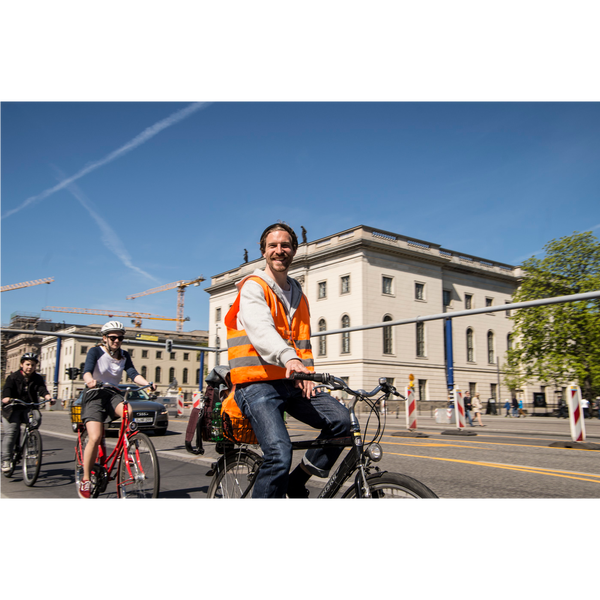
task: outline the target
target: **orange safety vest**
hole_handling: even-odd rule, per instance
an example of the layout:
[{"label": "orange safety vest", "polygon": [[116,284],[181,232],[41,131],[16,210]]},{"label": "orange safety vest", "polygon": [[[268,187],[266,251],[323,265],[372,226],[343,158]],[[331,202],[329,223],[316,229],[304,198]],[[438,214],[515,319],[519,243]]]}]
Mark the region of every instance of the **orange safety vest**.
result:
[{"label": "orange safety vest", "polygon": [[[241,295],[238,291],[238,296],[226,316],[224,322],[227,328],[228,356],[231,380],[233,384],[284,379],[286,374],[286,368],[265,362],[252,345],[245,330],[237,330],[237,317],[239,310]],[[260,284],[263,289],[266,301],[270,309],[276,329],[289,346],[294,348],[297,355],[309,371],[314,371],[314,363],[310,340],[310,316],[307,299],[303,293],[299,306],[294,314],[290,328],[288,322],[287,314],[283,304],[266,282],[261,277],[250,276],[242,281],[241,286],[250,278]]]}]

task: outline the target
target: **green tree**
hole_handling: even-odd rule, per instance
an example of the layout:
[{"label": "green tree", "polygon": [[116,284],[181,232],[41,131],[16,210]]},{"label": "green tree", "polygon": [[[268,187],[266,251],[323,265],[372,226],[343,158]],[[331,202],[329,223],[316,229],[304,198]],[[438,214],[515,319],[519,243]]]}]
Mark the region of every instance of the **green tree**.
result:
[{"label": "green tree", "polygon": [[[536,378],[543,382],[559,387],[575,380],[581,388],[583,396],[590,400],[600,393],[600,298],[588,301],[571,302],[517,310],[513,316],[517,342],[507,355],[509,368],[520,369],[526,379]],[[513,297],[514,303],[600,290],[600,243],[591,232],[576,233],[550,242],[544,247],[545,255],[542,259],[530,258],[521,265],[524,272],[524,279]]]}]

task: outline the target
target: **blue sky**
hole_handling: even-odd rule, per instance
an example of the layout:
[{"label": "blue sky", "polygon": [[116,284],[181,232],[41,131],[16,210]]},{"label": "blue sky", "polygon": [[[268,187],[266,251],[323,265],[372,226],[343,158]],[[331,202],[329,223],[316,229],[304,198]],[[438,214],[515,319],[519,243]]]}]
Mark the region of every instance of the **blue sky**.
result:
[{"label": "blue sky", "polygon": [[[600,103],[303,102],[247,102],[198,104],[162,102],[5,102],[1,105],[2,181],[2,285],[54,276],[56,282],[2,293],[2,324],[16,311],[34,312],[52,320],[82,323],[102,322],[104,317],[40,312],[44,305],[136,311],[175,317],[176,289],[127,301],[126,296],[175,281],[213,275],[241,265],[245,248],[251,261],[259,257],[258,238],[266,225],[282,219],[299,231],[304,225],[311,241],[362,223],[436,243],[446,248],[513,265],[540,251],[547,241],[579,231],[600,230]],[[198,288],[189,287],[185,297],[186,330],[208,328],[208,280]],[[174,322],[144,321],[144,325],[175,330]]]}]

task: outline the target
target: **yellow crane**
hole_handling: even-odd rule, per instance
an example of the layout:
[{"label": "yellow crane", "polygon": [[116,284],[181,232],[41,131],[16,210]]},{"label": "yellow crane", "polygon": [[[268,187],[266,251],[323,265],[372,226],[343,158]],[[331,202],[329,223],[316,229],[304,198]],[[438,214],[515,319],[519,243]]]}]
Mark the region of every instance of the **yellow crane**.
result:
[{"label": "yellow crane", "polygon": [[49,284],[53,282],[55,278],[44,278],[46,279],[41,279],[24,282],[10,285],[2,286],[0,291],[3,292],[21,288],[33,286],[41,284]]},{"label": "yellow crane", "polygon": [[179,281],[161,286],[136,294],[127,297],[128,300],[137,298],[143,296],[177,288],[178,292],[177,305],[177,323],[176,330],[180,333],[183,329],[184,297],[185,288],[190,285],[199,286],[201,282],[205,280],[205,278],[201,276],[193,280],[187,281]]},{"label": "yellow crane", "polygon": [[[61,307],[48,306],[41,309],[44,311],[53,312],[61,312],[77,314],[82,314],[101,315],[111,317],[119,317],[132,318],[135,326],[137,328],[141,327],[143,319],[173,321],[178,321],[178,318],[172,318],[146,313],[122,311],[116,311],[96,309]],[[183,321],[189,320],[189,318],[182,318]]]}]

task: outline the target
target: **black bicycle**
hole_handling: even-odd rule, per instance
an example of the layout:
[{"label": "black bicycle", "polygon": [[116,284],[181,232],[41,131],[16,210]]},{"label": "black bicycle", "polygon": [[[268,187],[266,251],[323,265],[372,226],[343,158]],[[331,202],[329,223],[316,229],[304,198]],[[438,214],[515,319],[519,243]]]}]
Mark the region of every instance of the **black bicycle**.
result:
[{"label": "black bicycle", "polygon": [[4,477],[11,477],[19,462],[22,460],[22,466],[24,482],[28,486],[33,486],[38,478],[42,462],[42,440],[41,435],[38,430],[40,423],[36,417],[33,409],[38,408],[51,401],[48,400],[37,403],[27,403],[19,399],[11,399],[11,401],[3,406],[6,408],[13,408],[13,410],[27,410],[27,421],[26,419],[24,430],[19,432],[20,438],[20,443],[18,436],[13,449],[12,455],[9,459],[10,463],[9,469],[3,472]]},{"label": "black bicycle", "polygon": [[[380,442],[385,429],[385,413],[383,419],[379,408],[391,395],[404,398],[385,378],[380,378],[378,386],[370,392],[350,389],[343,380],[327,374],[312,373],[308,374],[293,373],[292,379],[312,380],[319,383],[319,388],[344,391],[353,397],[348,406],[351,422],[350,436],[323,440],[292,441],[292,450],[305,450],[309,448],[339,445],[351,448],[328,480],[318,497],[323,498],[405,498],[437,498],[436,494],[422,483],[406,475],[381,470],[374,464],[381,460],[383,452]],[[245,444],[226,442],[223,449],[223,456],[211,467],[212,478],[208,493],[208,498],[246,498],[251,496],[251,491],[263,461],[262,456]],[[373,416],[376,421],[376,429],[372,441],[364,442],[355,410],[356,402],[364,402],[371,408],[365,428],[365,434]],[[351,485],[342,490],[343,486],[354,475]],[[372,401],[380,393],[380,397]]]}]

